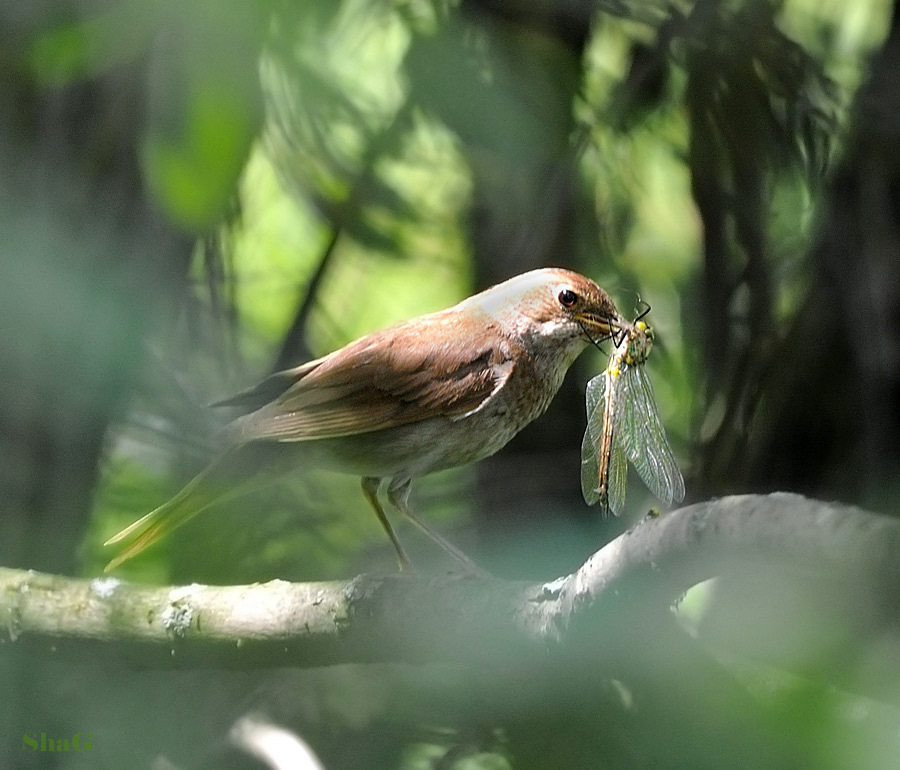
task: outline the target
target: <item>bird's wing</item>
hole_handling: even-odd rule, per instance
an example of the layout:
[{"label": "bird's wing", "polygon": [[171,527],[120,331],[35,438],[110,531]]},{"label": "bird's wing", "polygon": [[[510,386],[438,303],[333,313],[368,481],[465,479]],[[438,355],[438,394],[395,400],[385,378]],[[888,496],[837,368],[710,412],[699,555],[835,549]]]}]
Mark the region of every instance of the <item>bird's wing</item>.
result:
[{"label": "bird's wing", "polygon": [[455,419],[482,408],[508,379],[514,368],[509,346],[496,344],[498,336],[485,333],[489,318],[467,333],[454,317],[438,314],[362,338],[302,369],[292,385],[273,401],[240,419],[234,425],[237,441],[265,440],[300,441],[348,436],[402,425],[438,416]]},{"label": "bird's wing", "polygon": [[317,359],[293,368],[273,373],[257,384],[232,396],[210,404],[211,407],[240,407],[245,414],[258,409],[275,400],[283,394],[300,379],[319,365],[323,359]]}]

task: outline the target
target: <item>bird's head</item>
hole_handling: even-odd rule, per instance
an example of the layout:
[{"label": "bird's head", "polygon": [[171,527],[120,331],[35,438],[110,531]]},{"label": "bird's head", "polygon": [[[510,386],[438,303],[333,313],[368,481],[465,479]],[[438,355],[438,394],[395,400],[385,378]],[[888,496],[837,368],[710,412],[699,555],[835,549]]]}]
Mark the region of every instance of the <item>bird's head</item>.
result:
[{"label": "bird's head", "polygon": [[472,298],[491,316],[522,341],[542,349],[562,351],[569,364],[589,342],[597,343],[613,335],[620,327],[622,320],[608,294],[592,280],[572,271],[559,268],[546,268],[528,272],[501,283]]}]

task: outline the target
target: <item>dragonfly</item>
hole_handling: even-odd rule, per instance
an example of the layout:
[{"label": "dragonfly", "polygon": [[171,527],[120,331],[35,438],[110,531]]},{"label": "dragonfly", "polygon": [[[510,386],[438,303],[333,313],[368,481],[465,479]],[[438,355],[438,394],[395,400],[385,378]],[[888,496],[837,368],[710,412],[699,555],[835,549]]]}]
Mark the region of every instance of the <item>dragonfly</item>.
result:
[{"label": "dragonfly", "polygon": [[655,338],[652,328],[642,320],[649,308],[633,322],[619,321],[619,334],[613,338],[614,347],[606,370],[588,382],[586,396],[588,422],[582,446],[581,480],[583,496],[589,505],[600,503],[604,513],[617,515],[624,506],[628,461],[633,464],[641,478],[654,495],[665,504],[682,501],[685,494],[684,481],[665,434],[645,364]]}]

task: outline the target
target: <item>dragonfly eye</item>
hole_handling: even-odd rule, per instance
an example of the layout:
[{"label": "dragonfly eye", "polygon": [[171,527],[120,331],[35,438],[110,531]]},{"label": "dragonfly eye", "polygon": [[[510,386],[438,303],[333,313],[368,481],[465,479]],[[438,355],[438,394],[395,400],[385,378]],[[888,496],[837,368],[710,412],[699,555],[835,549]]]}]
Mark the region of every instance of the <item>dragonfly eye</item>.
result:
[{"label": "dragonfly eye", "polygon": [[565,307],[570,308],[576,304],[578,297],[576,293],[570,289],[564,288],[559,291],[558,298],[559,302]]}]

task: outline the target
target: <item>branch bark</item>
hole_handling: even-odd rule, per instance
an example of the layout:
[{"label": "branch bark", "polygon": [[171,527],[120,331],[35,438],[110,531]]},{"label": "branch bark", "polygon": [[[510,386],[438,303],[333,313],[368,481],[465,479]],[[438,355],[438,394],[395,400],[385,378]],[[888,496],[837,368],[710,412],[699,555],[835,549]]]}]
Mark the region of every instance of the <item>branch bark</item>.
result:
[{"label": "branch bark", "polygon": [[424,577],[416,575],[360,576],[352,580],[297,584],[276,580],[261,585],[143,587],[108,577],[77,580],[43,573],[0,568],[0,648],[27,647],[71,654],[82,660],[122,656],[149,667],[227,666],[245,668],[273,666],[309,667],[352,662],[396,661],[409,662],[449,661],[485,664],[550,656],[578,638],[578,629],[590,628],[590,644],[595,647],[605,628],[595,619],[616,620],[608,609],[648,599],[667,607],[689,587],[708,578],[738,570],[782,565],[815,581],[820,577],[862,596],[871,610],[868,627],[896,625],[900,619],[900,521],[854,508],[780,493],[764,496],[736,496],[690,506],[660,517],[648,517],[595,554],[575,572],[548,583],[528,583],[456,574]]}]

